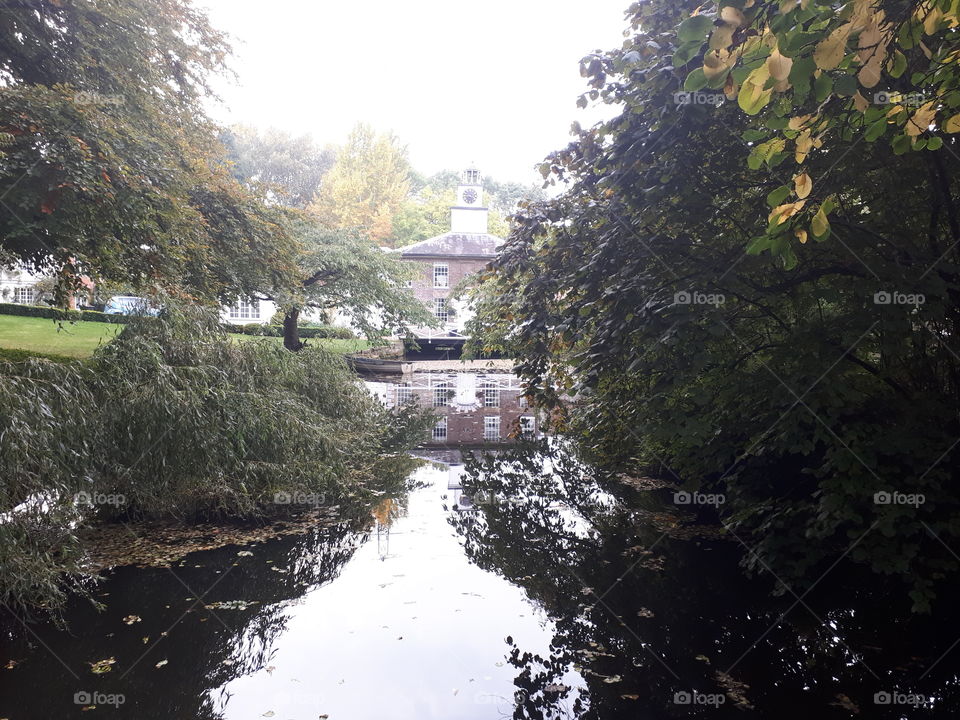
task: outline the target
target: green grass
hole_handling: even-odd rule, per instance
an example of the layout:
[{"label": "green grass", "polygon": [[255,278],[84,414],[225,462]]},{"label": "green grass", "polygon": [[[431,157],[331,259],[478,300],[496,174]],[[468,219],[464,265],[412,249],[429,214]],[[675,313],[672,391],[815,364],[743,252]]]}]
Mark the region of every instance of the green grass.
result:
[{"label": "green grass", "polygon": [[[59,323],[49,319],[7,315],[0,315],[0,359],[17,359],[24,354],[35,354],[73,358],[88,358],[100,344],[107,343],[122,329],[122,325],[98,322]],[[367,341],[354,339],[310,339],[307,344],[326,348],[332,352],[343,353],[357,352],[371,347]],[[282,338],[265,338],[236,334],[230,336],[240,342],[260,339],[280,343]]]},{"label": "green grass", "polygon": [[[344,354],[358,352],[370,348],[371,344],[368,341],[360,339],[308,339],[303,341],[309,346],[321,347],[333,352]],[[258,340],[264,340],[279,343],[283,342],[282,338],[276,337],[271,337],[253,336],[238,334],[234,334],[230,336],[236,340],[242,342]]]},{"label": "green grass", "polygon": [[122,325],[97,322],[60,323],[51,319],[4,315],[0,315],[0,349],[9,350],[20,350],[35,354],[56,355],[74,358],[89,357],[100,344],[108,342],[122,329]]}]

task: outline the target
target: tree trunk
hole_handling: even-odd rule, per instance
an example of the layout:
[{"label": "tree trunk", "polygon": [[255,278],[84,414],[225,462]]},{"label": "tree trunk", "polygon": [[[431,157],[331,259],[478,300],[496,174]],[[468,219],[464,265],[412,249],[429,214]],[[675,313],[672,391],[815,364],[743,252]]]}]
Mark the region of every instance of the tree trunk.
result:
[{"label": "tree trunk", "polygon": [[300,311],[298,308],[293,308],[285,313],[283,324],[284,338],[284,347],[289,350],[295,352],[302,350],[305,344],[299,340],[298,322]]}]

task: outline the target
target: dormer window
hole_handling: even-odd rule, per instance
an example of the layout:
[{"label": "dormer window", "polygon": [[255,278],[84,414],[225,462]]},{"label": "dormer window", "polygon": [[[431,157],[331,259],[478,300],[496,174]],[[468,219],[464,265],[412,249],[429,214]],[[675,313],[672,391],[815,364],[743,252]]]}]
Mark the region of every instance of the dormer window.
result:
[{"label": "dormer window", "polygon": [[464,171],[463,176],[463,183],[470,185],[479,185],[481,181],[480,171],[475,169],[469,169]]}]

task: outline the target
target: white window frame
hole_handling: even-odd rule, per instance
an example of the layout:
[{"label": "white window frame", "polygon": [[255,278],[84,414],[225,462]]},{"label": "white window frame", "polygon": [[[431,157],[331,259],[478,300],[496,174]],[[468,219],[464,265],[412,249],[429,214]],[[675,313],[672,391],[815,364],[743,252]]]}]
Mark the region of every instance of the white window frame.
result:
[{"label": "white window frame", "polygon": [[242,319],[259,320],[261,317],[260,301],[248,298],[238,298],[237,302],[229,308],[229,317],[232,319]]},{"label": "white window frame", "polygon": [[434,315],[443,323],[449,322],[450,315],[449,308],[447,304],[446,298],[435,298],[434,303]]},{"label": "white window frame", "polygon": [[447,418],[443,416],[432,429],[432,439],[435,441],[446,441],[448,437],[448,425]]},{"label": "white window frame", "polygon": [[495,408],[500,407],[501,401],[501,389],[498,381],[485,380],[481,385],[481,389],[483,393],[483,406],[489,408]]},{"label": "white window frame", "polygon": [[412,402],[414,396],[412,387],[409,383],[405,383],[396,387],[396,405],[403,405]]},{"label": "white window frame", "polygon": [[445,263],[435,263],[433,266],[433,287],[435,288],[442,289],[449,288],[449,265]]},{"label": "white window frame", "polygon": [[483,436],[485,441],[499,441],[501,438],[501,420],[500,416],[485,416],[484,421]]},{"label": "white window frame", "polygon": [[35,288],[31,286],[20,286],[14,288],[13,302],[17,304],[34,304],[36,296]]},{"label": "white window frame", "polygon": [[450,393],[451,389],[450,384],[446,381],[439,382],[436,382],[433,386],[433,407],[447,407],[450,403]]},{"label": "white window frame", "polygon": [[480,185],[480,171],[475,169],[469,169],[464,172],[464,184],[473,185]]}]

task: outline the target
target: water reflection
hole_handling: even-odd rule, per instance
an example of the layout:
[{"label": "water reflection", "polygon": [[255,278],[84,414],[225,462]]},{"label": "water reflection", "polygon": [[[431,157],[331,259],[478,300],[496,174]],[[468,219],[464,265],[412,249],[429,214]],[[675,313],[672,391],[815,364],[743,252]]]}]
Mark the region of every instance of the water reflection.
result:
[{"label": "water reflection", "polygon": [[[468,461],[464,492],[487,500],[451,517],[472,561],[524,588],[554,622],[555,634],[547,654],[514,642],[510,661],[528,700],[516,708],[514,718],[563,717],[570,709],[577,718],[845,718],[952,718],[960,716],[957,670],[960,625],[951,612],[951,598],[942,598],[938,616],[910,619],[882,590],[845,571],[828,577],[799,601],[787,591],[779,600],[770,597],[771,577],[747,580],[736,564],[743,549],[737,542],[721,541],[667,504],[664,490],[640,491],[584,467],[567,449],[542,445],[518,448]],[[570,668],[580,668],[587,687],[572,701],[563,677]]]},{"label": "water reflection", "polygon": [[538,429],[538,419],[523,395],[523,389],[518,379],[513,374],[490,372],[418,372],[410,374],[366,382],[368,386],[389,408],[411,402],[430,408],[441,417],[426,445],[430,447],[448,446],[463,447],[506,444],[523,435],[533,435]]}]

